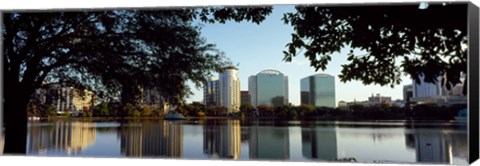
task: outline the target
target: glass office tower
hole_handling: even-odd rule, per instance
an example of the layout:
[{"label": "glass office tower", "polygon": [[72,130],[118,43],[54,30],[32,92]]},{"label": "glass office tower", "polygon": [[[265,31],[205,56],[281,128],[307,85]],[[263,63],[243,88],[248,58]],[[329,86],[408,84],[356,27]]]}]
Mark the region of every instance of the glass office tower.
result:
[{"label": "glass office tower", "polygon": [[288,77],[282,73],[276,70],[264,70],[254,76],[249,76],[249,91],[251,98],[251,105],[258,106],[262,105],[276,107],[282,106],[288,104]]},{"label": "glass office tower", "polygon": [[301,79],[301,104],[308,104],[312,105],[316,107],[328,107],[335,108],[336,104],[335,99],[335,77],[327,74],[315,74]]}]

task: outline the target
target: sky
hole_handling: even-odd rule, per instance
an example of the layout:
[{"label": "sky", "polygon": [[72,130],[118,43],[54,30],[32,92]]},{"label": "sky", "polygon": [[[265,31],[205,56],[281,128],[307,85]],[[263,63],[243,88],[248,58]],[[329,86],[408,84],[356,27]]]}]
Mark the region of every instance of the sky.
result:
[{"label": "sky", "polygon": [[[224,24],[204,24],[201,32],[203,37],[210,43],[216,44],[217,48],[224,52],[226,57],[230,58],[234,65],[239,64],[239,76],[241,84],[241,90],[248,91],[248,76],[255,75],[265,69],[274,69],[279,71],[288,76],[289,92],[289,102],[295,105],[300,105],[300,79],[318,73],[325,73],[335,76],[336,98],[336,104],[340,101],[361,101],[366,100],[373,94],[379,93],[383,96],[391,96],[393,100],[403,98],[403,85],[411,84],[413,82],[406,76],[402,77],[402,83],[392,88],[388,85],[383,87],[378,85],[364,85],[359,81],[353,81],[344,83],[340,82],[338,76],[341,72],[341,64],[348,64],[347,57],[350,48],[344,48],[338,53],[332,54],[332,59],[329,63],[325,72],[320,70],[316,72],[314,68],[310,66],[310,61],[300,54],[289,63],[283,61],[283,55],[282,51],[286,50],[286,45],[291,39],[291,35],[294,31],[290,25],[284,24],[282,20],[283,13],[295,11],[293,5],[276,5],[269,16],[259,25],[249,22],[228,22]],[[203,89],[197,89],[192,85],[190,86],[194,94],[187,99],[187,102],[199,101],[203,101]],[[361,53],[358,49],[355,53]],[[213,75],[218,77],[218,74]]]}]

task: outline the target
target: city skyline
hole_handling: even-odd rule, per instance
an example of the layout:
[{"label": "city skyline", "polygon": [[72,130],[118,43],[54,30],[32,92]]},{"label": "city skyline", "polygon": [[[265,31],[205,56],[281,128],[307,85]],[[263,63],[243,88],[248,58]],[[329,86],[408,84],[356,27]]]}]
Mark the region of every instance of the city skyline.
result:
[{"label": "city skyline", "polygon": [[[217,48],[224,52],[226,57],[230,58],[233,64],[238,66],[238,75],[241,81],[240,90],[244,91],[248,89],[248,77],[267,69],[272,69],[280,71],[289,77],[289,102],[295,105],[300,105],[300,79],[310,75],[321,73],[329,74],[335,77],[336,99],[335,103],[342,101],[367,100],[372,93],[376,94],[380,93],[385,96],[390,96],[394,99],[403,99],[403,86],[413,83],[409,77],[402,75],[402,82],[393,88],[389,86],[369,85],[365,85],[360,81],[354,81],[343,83],[338,77],[342,69],[341,64],[348,64],[347,55],[351,48],[347,46],[338,53],[333,53],[332,58],[325,71],[317,71],[310,66],[310,62],[307,58],[303,57],[303,51],[289,63],[283,61],[283,55],[282,51],[286,50],[285,45],[291,41],[291,34],[294,30],[291,26],[283,24],[281,20],[283,13],[287,12],[294,11],[293,5],[275,5],[271,13],[260,25],[246,22],[241,23],[231,22],[227,22],[224,24],[203,24],[201,31],[202,35],[207,42],[215,44]],[[187,98],[186,102],[201,102],[203,99],[203,88],[195,88],[193,84],[189,83],[193,93],[193,95]],[[359,50],[354,50],[356,54],[361,54],[365,52]],[[212,76],[217,76],[215,72]],[[355,88],[355,91],[350,90]]]}]

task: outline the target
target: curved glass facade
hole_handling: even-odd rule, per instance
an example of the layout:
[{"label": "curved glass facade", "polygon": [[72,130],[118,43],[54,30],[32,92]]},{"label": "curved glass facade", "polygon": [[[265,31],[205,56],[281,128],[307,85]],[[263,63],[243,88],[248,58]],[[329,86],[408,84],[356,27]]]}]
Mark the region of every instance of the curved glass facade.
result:
[{"label": "curved glass facade", "polygon": [[335,77],[327,74],[317,74],[301,79],[301,104],[309,104],[318,107],[329,107],[334,108],[336,107],[335,96]]},{"label": "curved glass facade", "polygon": [[288,104],[288,77],[284,75],[280,72],[275,70],[264,70],[256,75],[249,78],[249,90],[251,97],[252,105],[256,106],[263,105],[269,106],[276,107],[282,106]]}]

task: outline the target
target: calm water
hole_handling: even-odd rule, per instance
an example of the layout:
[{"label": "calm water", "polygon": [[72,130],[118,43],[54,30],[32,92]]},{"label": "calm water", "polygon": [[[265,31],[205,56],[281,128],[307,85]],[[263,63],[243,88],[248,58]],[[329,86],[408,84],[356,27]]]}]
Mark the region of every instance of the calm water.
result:
[{"label": "calm water", "polygon": [[205,159],[262,160],[317,161],[323,161],[335,159],[354,159],[358,162],[395,162],[410,163],[417,162],[455,164],[467,164],[468,154],[467,132],[466,125],[455,122],[427,121],[417,121],[413,122],[401,121],[372,121],[350,122],[342,121],[318,122],[303,122],[295,121],[285,122],[263,121],[217,120],[183,121],[159,121],[115,122],[50,122],[46,123],[34,122],[29,123],[27,155],[40,156],[77,156],[100,157],[143,157],[166,158]]}]

